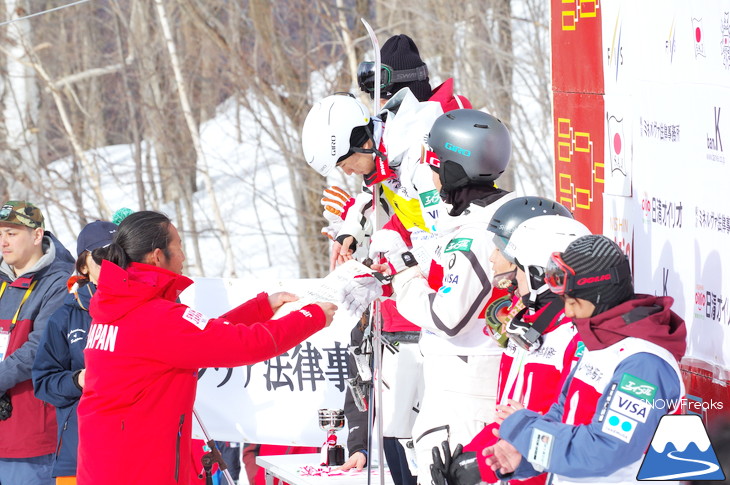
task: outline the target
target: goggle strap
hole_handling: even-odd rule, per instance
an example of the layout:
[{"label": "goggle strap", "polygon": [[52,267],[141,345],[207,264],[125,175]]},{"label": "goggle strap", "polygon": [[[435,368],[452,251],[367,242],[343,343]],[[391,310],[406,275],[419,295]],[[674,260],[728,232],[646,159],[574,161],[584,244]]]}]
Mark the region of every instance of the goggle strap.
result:
[{"label": "goggle strap", "polygon": [[400,83],[416,81],[422,81],[428,79],[428,69],[425,64],[416,68],[405,70],[394,70],[391,68],[390,82],[395,84],[396,83]]},{"label": "goggle strap", "polygon": [[570,276],[567,282],[565,294],[569,294],[577,290],[610,284],[620,284],[623,279],[631,276],[630,266],[626,258],[619,265],[612,267],[607,270]]}]

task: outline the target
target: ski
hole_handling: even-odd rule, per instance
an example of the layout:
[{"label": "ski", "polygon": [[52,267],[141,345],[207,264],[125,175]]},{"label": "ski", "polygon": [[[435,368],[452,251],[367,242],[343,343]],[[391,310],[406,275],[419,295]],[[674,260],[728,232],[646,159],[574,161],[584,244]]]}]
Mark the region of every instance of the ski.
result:
[{"label": "ski", "polygon": [[[370,399],[370,405],[368,409],[368,440],[367,485],[371,485],[371,476],[373,456],[373,423],[377,418],[377,426],[378,464],[380,485],[384,485],[384,466],[382,400],[382,367],[381,322],[380,302],[376,299],[372,305],[370,317],[370,332],[373,343],[373,353],[374,384],[371,388]],[[375,60],[374,71],[373,117],[378,117],[380,110],[381,59],[379,43],[373,29],[365,19],[361,18],[371,40]],[[378,208],[380,187],[378,183],[373,190],[373,227],[376,231],[381,228],[378,219]]]}]

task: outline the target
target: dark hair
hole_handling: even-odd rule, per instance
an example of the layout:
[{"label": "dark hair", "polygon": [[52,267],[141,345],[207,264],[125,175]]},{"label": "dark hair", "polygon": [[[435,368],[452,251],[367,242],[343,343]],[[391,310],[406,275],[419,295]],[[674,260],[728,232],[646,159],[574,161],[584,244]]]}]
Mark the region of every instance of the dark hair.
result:
[{"label": "dark hair", "polygon": [[79,255],[75,263],[75,272],[84,279],[78,282],[81,284],[89,280],[88,267],[86,272],[83,271],[83,268],[87,266],[86,263],[86,257],[89,252],[87,250],[83,250]]},{"label": "dark hair", "polygon": [[169,242],[169,230],[171,223],[170,219],[162,213],[151,211],[138,211],[126,217],[120,224],[117,232],[112,243],[107,249],[106,259],[122,268],[126,269],[130,263],[138,263],[143,262],[146,256],[156,249],[161,249],[166,257],[170,257],[168,249]]},{"label": "dark hair", "polygon": [[97,265],[101,265],[103,260],[108,259],[109,246],[100,247],[95,249],[91,251],[92,258]]}]

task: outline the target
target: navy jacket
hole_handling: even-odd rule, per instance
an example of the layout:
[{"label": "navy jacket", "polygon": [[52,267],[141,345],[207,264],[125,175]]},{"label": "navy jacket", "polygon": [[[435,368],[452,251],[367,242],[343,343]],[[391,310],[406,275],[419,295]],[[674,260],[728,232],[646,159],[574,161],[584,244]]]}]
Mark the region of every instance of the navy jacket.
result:
[{"label": "navy jacket", "polygon": [[77,289],[76,293],[66,295],[63,306],[56,311],[51,317],[39,345],[32,371],[34,387],[36,397],[55,406],[58,426],[58,441],[52,476],[75,476],[77,464],[78,430],[76,410],[82,391],[74,382],[73,375],[85,367],[83,353],[91,320],[88,310],[90,301],[96,287],[91,282]]},{"label": "navy jacket", "polygon": [[13,410],[10,418],[0,422],[0,458],[26,458],[51,454],[56,447],[56,421],[53,407],[34,396],[31,371],[39,341],[44,333],[49,318],[60,307],[67,292],[66,282],[74,268],[74,259],[64,246],[47,230],[42,242],[43,256],[34,266],[18,277],[4,259],[0,263],[0,287],[4,288],[0,301],[0,327],[11,333],[7,354],[0,364],[0,392],[6,392],[12,402]]}]

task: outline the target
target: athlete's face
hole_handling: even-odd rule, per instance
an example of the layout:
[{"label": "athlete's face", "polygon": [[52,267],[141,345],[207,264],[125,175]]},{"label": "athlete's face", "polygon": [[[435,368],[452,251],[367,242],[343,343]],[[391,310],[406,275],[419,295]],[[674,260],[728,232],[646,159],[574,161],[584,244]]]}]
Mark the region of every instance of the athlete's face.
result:
[{"label": "athlete's face", "polygon": [[509,272],[515,269],[516,265],[510,262],[505,258],[503,254],[496,246],[490,256],[489,261],[492,263],[493,275],[498,275]]},{"label": "athlete's face", "polygon": [[571,319],[580,318],[588,318],[592,316],[596,306],[591,302],[587,300],[565,296],[563,298],[565,305],[565,315]]},{"label": "athlete's face", "polygon": [[[356,152],[341,161],[337,165],[348,175],[366,175],[371,173],[376,169],[373,153],[358,153]],[[372,143],[369,139],[361,148],[368,149],[372,148]]]}]

